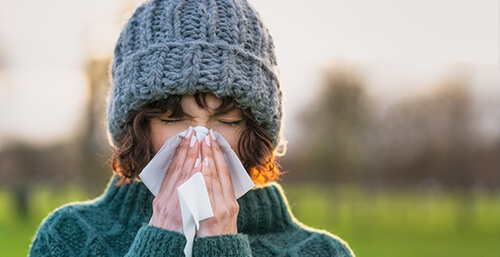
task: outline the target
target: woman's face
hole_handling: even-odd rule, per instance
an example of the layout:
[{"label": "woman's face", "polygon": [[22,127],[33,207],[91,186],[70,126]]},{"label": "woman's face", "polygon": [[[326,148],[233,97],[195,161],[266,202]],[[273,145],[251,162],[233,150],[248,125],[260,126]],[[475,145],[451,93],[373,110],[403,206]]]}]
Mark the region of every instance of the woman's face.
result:
[{"label": "woman's face", "polygon": [[208,93],[205,98],[208,108],[206,109],[198,106],[194,96],[190,95],[183,95],[180,103],[183,110],[184,116],[179,118],[170,117],[172,112],[168,111],[150,120],[150,132],[151,140],[155,153],[160,149],[166,140],[189,128],[190,127],[203,126],[221,134],[228,142],[233,150],[239,155],[238,149],[237,145],[242,134],[246,127],[246,124],[241,110],[237,108],[228,108],[229,112],[217,113],[216,109],[222,104],[222,100]]}]

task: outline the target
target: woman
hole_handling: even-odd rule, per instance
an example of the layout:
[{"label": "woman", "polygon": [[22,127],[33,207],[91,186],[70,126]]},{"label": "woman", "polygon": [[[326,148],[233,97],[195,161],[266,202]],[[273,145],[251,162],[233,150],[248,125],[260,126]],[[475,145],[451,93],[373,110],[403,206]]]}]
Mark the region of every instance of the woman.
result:
[{"label": "woman", "polygon": [[[271,182],[281,175],[275,163],[275,154],[280,138],[282,114],[282,102],[272,39],[257,13],[245,0],[209,0],[203,1],[153,0],[145,3],[137,9],[120,35],[116,46],[112,69],[113,86],[111,92],[108,111],[109,133],[116,150],[112,160],[112,167],[116,174],[103,195],[95,201],[68,205],[56,210],[40,226],[30,250],[30,256],[182,256],[187,241],[183,234],[181,210],[176,189],[198,171],[203,175],[213,211],[213,217],[201,221],[192,248],[192,256],[354,256],[346,243],[326,232],[315,231],[300,224],[293,217],[279,185]],[[184,130],[188,130],[169,166],[156,198],[137,177],[166,141]],[[214,132],[223,136],[237,154],[251,178],[258,186],[239,199],[235,199],[229,172]],[[197,141],[192,130],[196,126],[203,126],[211,130],[203,140]]]}]

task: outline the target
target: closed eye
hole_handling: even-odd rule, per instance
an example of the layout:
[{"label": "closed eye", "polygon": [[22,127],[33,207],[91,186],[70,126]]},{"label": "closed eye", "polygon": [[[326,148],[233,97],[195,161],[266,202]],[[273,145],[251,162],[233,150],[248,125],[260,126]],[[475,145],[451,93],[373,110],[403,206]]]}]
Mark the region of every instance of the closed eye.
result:
[{"label": "closed eye", "polygon": [[173,124],[183,121],[183,119],[160,119],[161,122],[167,124]]},{"label": "closed eye", "polygon": [[223,124],[224,125],[233,127],[238,125],[242,123],[241,122],[244,120],[230,121],[219,120],[219,122]]}]

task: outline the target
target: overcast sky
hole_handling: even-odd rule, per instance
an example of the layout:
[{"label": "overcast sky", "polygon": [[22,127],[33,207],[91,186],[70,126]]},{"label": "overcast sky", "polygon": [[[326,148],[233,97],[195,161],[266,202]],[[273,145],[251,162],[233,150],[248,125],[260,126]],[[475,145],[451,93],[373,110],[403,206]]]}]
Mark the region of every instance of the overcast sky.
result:
[{"label": "overcast sky", "polygon": [[[497,0],[467,1],[437,0],[307,0],[250,0],[261,14],[275,40],[281,73],[281,82],[285,97],[286,121],[286,135],[293,138],[295,129],[294,119],[299,111],[310,104],[321,85],[321,72],[332,64],[349,63],[358,67],[365,74],[369,93],[383,101],[392,101],[423,90],[453,71],[457,67],[468,67],[471,72],[473,92],[485,95],[497,94],[500,83],[499,68],[499,5]],[[111,53],[126,15],[122,12],[140,1],[98,0],[19,0],[13,1],[1,0],[0,8],[0,143],[13,138],[50,142],[70,137],[81,117],[87,93],[86,80],[83,70],[87,55],[105,56]]]}]

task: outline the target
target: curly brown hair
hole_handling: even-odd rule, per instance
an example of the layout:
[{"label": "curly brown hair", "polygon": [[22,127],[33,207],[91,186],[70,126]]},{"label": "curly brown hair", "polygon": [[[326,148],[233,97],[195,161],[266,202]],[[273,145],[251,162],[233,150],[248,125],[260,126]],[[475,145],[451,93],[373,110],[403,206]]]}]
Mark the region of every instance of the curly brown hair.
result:
[{"label": "curly brown hair", "polygon": [[[142,170],[155,154],[149,135],[150,127],[149,120],[168,111],[172,111],[171,118],[179,118],[184,115],[181,104],[182,95],[172,95],[167,98],[150,103],[134,111],[129,113],[127,121],[124,127],[124,132],[122,137],[115,142],[115,150],[111,160],[111,167],[120,177],[117,185],[127,184],[137,177]],[[270,135],[257,122],[249,110],[242,109],[243,118],[246,122],[246,127],[241,136],[238,143],[238,149],[243,165],[252,179],[257,184],[263,184],[279,178],[281,174]],[[235,103],[231,98],[227,97],[222,99],[222,104],[213,111],[222,112],[234,107]],[[201,108],[208,108],[205,98],[207,93],[199,93],[194,95],[197,105]]]}]

